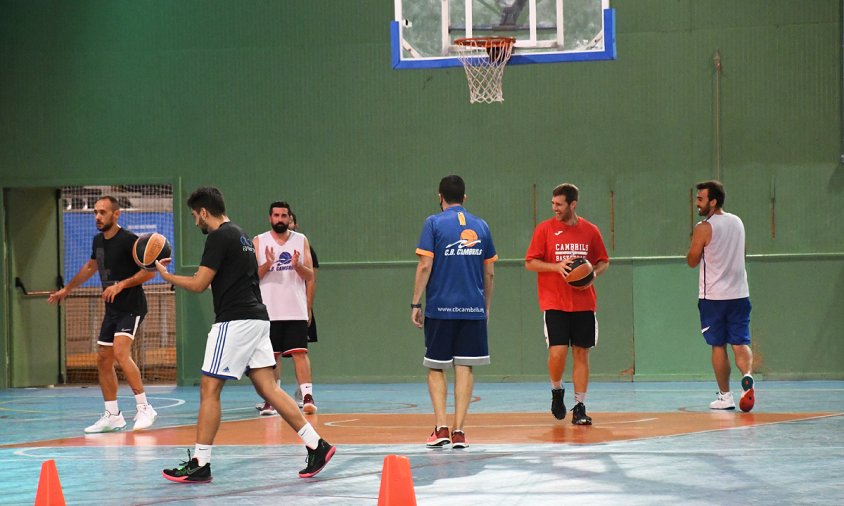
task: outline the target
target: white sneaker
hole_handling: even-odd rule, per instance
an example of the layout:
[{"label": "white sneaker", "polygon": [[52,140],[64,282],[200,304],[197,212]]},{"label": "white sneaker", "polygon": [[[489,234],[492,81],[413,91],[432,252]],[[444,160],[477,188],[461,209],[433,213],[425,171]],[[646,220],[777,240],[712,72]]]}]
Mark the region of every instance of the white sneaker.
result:
[{"label": "white sneaker", "polygon": [[299,408],[300,409],[302,409],[304,405],[304,402],[302,393],[301,389],[298,385],[295,393],[294,398],[296,401]]},{"label": "white sneaker", "polygon": [[137,406],[137,412],[134,418],[135,423],[133,429],[134,431],[145,429],[152,426],[158,414],[150,404],[141,404]]},{"label": "white sneaker", "polygon": [[723,410],[731,410],[735,409],[735,404],[732,393],[728,392],[724,393],[718,392],[717,395],[716,400],[709,404],[710,409]]},{"label": "white sneaker", "polygon": [[84,432],[89,434],[98,433],[102,433],[118,431],[127,426],[121,411],[114,415],[107,411],[106,410],[99,420],[95,423],[85,428]]}]

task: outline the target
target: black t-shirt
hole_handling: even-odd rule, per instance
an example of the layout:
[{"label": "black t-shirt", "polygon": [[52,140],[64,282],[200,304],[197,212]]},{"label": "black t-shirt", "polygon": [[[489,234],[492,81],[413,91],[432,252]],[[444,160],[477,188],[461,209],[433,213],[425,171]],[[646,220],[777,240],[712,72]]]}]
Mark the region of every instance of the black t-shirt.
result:
[{"label": "black t-shirt", "polygon": [[[131,277],[141,269],[134,261],[132,251],[138,236],[130,231],[120,228],[112,238],[107,240],[101,232],[93,238],[91,259],[96,260],[103,289],[108,287],[120,281]],[[112,314],[116,312],[129,313],[140,316],[147,314],[147,302],[142,286],[138,285],[122,290],[111,303],[105,302],[107,314]]]},{"label": "black t-shirt", "polygon": [[225,222],[218,228],[208,234],[200,265],[214,270],[216,274],[211,284],[216,322],[252,319],[261,320],[270,320],[266,308],[262,301],[259,285],[258,268],[255,252],[252,241],[239,226],[231,222]]},{"label": "black t-shirt", "polygon": [[309,246],[310,251],[312,258],[312,260],[313,268],[317,269],[319,268],[319,264],[316,253],[315,252],[313,248]]}]

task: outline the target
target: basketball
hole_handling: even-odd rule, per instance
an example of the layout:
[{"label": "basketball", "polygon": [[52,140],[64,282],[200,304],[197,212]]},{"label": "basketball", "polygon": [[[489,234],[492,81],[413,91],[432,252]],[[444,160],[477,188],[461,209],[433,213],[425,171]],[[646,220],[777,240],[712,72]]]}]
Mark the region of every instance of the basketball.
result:
[{"label": "basketball", "polygon": [[565,279],[568,284],[577,288],[584,288],[590,285],[594,278],[594,273],[592,264],[584,258],[577,258],[569,264],[569,271],[568,275]]},{"label": "basketball", "polygon": [[162,260],[171,256],[171,247],[169,242],[163,234],[155,233],[147,233],[139,236],[134,245],[133,250],[133,254],[134,260],[138,266],[150,271],[155,270],[154,263],[157,260]]}]

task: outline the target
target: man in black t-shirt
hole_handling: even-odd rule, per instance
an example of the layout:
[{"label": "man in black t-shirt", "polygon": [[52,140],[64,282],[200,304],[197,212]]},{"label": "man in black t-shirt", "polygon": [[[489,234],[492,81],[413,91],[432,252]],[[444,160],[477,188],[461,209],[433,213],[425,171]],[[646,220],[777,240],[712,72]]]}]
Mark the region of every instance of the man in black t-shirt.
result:
[{"label": "man in black t-shirt", "polygon": [[134,262],[132,251],[138,236],[117,224],[120,213],[119,204],[114,197],[104,196],[95,203],[94,211],[96,226],[100,233],[94,237],[91,257],[67,285],[49,296],[48,303],[59,303],[66,298],[71,291],[85,282],[98,271],[103,289],[102,297],[105,302],[105,315],[98,340],[98,377],[105,405],[105,412],[97,422],[85,429],[85,433],[100,433],[121,430],[126,424],[117,402],[118,380],[114,366],[115,361],[119,364],[135,396],[137,408],[133,430],[140,430],[152,426],[157,414],[147,400],[139,370],[131,355],[132,344],[147,311],[147,303],[141,284],[155,276],[153,272],[143,270]]},{"label": "man in black t-shirt", "polygon": [[211,481],[210,459],[213,442],[220,424],[221,412],[220,394],[227,379],[239,379],[247,373],[257,392],[279,412],[286,423],[297,432],[307,447],[306,467],[299,472],[300,477],[309,478],[321,471],[335,453],[335,448],[320,437],[300,412],[292,398],[280,389],[274,379],[272,369],[275,365],[271,342],[269,317],[261,298],[255,251],[250,237],[226,216],[223,196],[217,188],[205,187],[194,191],[187,201],[196,225],[207,237],[199,268],[192,277],[167,273],[166,266],[172,259],[156,262],[156,267],[163,278],[174,285],[199,294],[211,286],[216,319],[207,338],[200,388],[201,392],[194,457],[176,468],[163,470],[164,479],[181,483],[202,483]]}]

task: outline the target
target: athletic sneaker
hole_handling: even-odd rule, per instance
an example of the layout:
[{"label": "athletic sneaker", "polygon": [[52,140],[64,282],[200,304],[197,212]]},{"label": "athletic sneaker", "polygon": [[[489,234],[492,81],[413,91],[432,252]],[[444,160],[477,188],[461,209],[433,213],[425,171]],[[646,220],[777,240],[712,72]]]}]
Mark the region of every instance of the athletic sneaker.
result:
[{"label": "athletic sneaker", "polygon": [[564,396],[565,390],[562,388],[558,389],[551,389],[552,396],[551,411],[555,418],[559,420],[563,420],[566,415],[566,408],[564,402]]},{"label": "athletic sneaker", "polygon": [[449,435],[449,431],[448,427],[435,427],[434,430],[427,440],[425,445],[430,448],[440,448],[446,445],[450,442]]},{"label": "athletic sneaker", "polygon": [[585,406],[582,402],[578,402],[572,409],[572,424],[577,425],[592,425],[592,419],[586,414],[586,410]]},{"label": "athletic sneaker", "polygon": [[468,443],[465,436],[464,432],[461,430],[456,430],[451,433],[451,440],[453,449],[462,449],[468,447]]},{"label": "athletic sneaker", "polygon": [[335,447],[331,445],[323,439],[319,439],[317,447],[314,449],[307,448],[308,454],[306,462],[306,467],[299,472],[299,478],[309,478],[314,476],[320,472],[331,459],[336,451]]},{"label": "athletic sneaker", "polygon": [[165,479],[179,483],[207,483],[212,481],[211,470],[211,464],[209,462],[202,466],[199,466],[197,458],[190,458],[190,451],[188,452],[189,461],[182,462],[180,466],[172,469],[164,469],[161,474]]},{"label": "athletic sneaker", "polygon": [[98,433],[104,433],[118,431],[122,429],[127,425],[121,411],[114,415],[107,411],[106,410],[99,420],[93,424],[85,428],[84,432],[89,434]]},{"label": "athletic sneaker", "polygon": [[719,391],[717,394],[716,400],[709,404],[710,409],[721,410],[731,410],[735,409],[735,405],[732,393],[730,392],[723,393]]},{"label": "athletic sneaker", "polygon": [[305,414],[313,414],[317,412],[317,407],[311,394],[305,394],[303,397],[303,402],[302,409]]},{"label": "athletic sneaker", "polygon": [[146,429],[152,426],[158,414],[150,404],[141,404],[137,406],[137,412],[134,418],[135,424],[134,422],[133,430],[139,430]]},{"label": "athletic sneaker", "polygon": [[301,389],[298,385],[294,395],[294,399],[295,399],[300,410],[301,408],[302,410],[304,402]]},{"label": "athletic sneaker", "polygon": [[743,391],[739,404],[740,408],[743,412],[748,412],[753,409],[755,402],[755,398],[754,381],[751,375],[747,374],[742,377],[741,384]]},{"label": "athletic sneaker", "polygon": [[266,401],[262,403],[257,403],[255,407],[258,411],[260,416],[274,416],[278,414],[275,408]]}]

